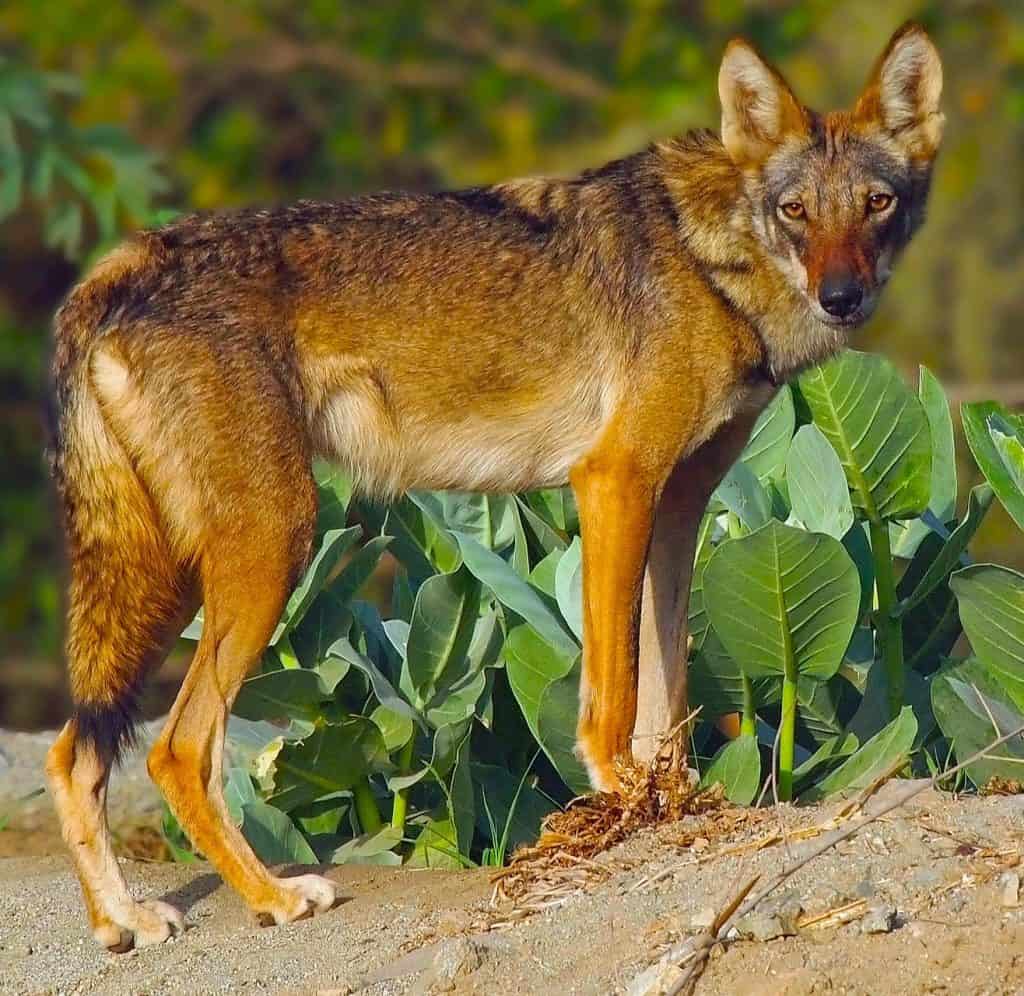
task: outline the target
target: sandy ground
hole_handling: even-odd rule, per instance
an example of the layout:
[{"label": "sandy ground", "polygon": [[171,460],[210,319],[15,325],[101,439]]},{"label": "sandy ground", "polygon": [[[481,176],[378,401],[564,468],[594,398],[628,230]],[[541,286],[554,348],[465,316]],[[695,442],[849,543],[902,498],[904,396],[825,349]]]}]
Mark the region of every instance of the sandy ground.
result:
[{"label": "sandy ground", "polygon": [[[184,936],[158,947],[112,956],[95,946],[87,932],[77,886],[64,855],[33,853],[52,849],[54,839],[41,830],[0,833],[5,858],[0,858],[0,994],[364,993],[464,993],[591,994],[625,992],[637,974],[714,913],[739,882],[758,870],[769,874],[816,843],[798,831],[824,825],[832,810],[772,810],[727,838],[699,839],[693,847],[681,847],[678,824],[643,833],[599,858],[603,874],[559,906],[508,924],[509,909],[490,906],[491,882],[486,870],[455,873],[359,867],[329,869],[343,899],[335,910],[312,920],[271,929],[257,927],[235,895],[204,865],[125,861],[125,872],[139,895],[160,896],[185,910],[189,928]],[[1024,797],[952,798],[927,791],[910,808],[899,810],[803,868],[745,929],[762,938],[796,929],[796,936],[737,940],[715,950],[697,990],[702,996],[785,996],[810,993],[885,994],[1024,994],[1024,866]],[[834,909],[848,909],[849,923],[813,919]],[[789,839],[755,850],[752,845],[782,830]]]}]

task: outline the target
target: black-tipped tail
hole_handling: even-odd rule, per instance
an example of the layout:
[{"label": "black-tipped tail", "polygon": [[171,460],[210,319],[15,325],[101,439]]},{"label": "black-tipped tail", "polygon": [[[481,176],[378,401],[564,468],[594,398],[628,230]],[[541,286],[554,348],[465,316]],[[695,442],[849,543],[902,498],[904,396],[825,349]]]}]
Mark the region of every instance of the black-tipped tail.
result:
[{"label": "black-tipped tail", "polygon": [[133,693],[117,703],[100,706],[79,704],[75,706],[73,715],[76,731],[76,741],[90,746],[101,760],[108,764],[119,764],[125,754],[137,745],[139,714],[137,695]]}]

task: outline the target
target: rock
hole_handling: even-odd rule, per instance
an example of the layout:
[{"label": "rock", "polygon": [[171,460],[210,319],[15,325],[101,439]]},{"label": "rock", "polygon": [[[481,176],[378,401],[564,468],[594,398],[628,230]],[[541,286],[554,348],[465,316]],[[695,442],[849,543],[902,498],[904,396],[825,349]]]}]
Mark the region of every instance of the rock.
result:
[{"label": "rock", "polygon": [[897,911],[894,907],[883,905],[876,905],[869,908],[860,923],[860,931],[864,934],[878,934],[892,932],[898,926],[898,916]]},{"label": "rock", "polygon": [[735,927],[739,936],[745,939],[760,941],[767,941],[796,934],[795,925],[787,921],[781,915],[754,911],[740,918],[736,922]]},{"label": "rock", "polygon": [[696,912],[690,920],[690,927],[695,930],[705,930],[711,928],[715,921],[717,914],[714,908],[708,907],[704,907]]},{"label": "rock", "polygon": [[762,903],[760,907],[761,912],[779,919],[789,934],[795,934],[797,930],[797,924],[804,911],[802,901],[795,891],[790,890],[782,893],[777,896]]},{"label": "rock", "polygon": [[1001,902],[1003,907],[1010,908],[1018,907],[1020,898],[1020,876],[1018,872],[1014,871],[1006,871],[999,877],[999,884],[1001,888]]},{"label": "rock", "polygon": [[482,962],[480,947],[467,937],[458,937],[442,944],[433,958],[433,969],[434,979],[439,982],[450,981],[470,974],[479,968]]}]

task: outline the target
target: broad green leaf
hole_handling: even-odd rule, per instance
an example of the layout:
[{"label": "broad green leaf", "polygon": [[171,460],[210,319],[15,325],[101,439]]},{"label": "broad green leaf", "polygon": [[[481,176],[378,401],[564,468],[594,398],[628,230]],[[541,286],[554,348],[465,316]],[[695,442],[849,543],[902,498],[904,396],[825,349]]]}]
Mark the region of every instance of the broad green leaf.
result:
[{"label": "broad green leaf", "polygon": [[[955,518],[957,493],[956,460],[954,433],[948,400],[938,379],[925,367],[920,366],[918,395],[923,405],[929,425],[932,447],[930,494],[928,508],[939,522],[946,523]],[[893,523],[890,528],[893,534],[892,551],[895,556],[906,558],[912,557],[920,542],[930,530],[926,523],[919,519],[903,523]]]},{"label": "broad green leaf", "polygon": [[705,608],[703,584],[703,575],[706,565],[714,551],[710,538],[713,527],[713,517],[706,514],[700,526],[692,576],[690,597],[688,605],[688,630],[694,651],[698,651],[703,644],[710,625]]},{"label": "broad green leaf", "polygon": [[243,819],[241,830],[249,844],[264,863],[273,865],[287,863],[314,864],[318,861],[312,849],[289,817],[275,806],[255,800],[242,806]]},{"label": "broad green leaf", "polygon": [[578,514],[574,495],[570,487],[533,490],[526,497],[531,508],[550,525],[561,532],[573,533],[579,530]]},{"label": "broad green leaf", "polygon": [[463,869],[467,863],[460,857],[458,831],[451,816],[446,813],[429,819],[421,830],[406,864],[410,868],[430,868],[453,871]]},{"label": "broad green leaf", "polygon": [[[702,645],[690,664],[687,688],[689,703],[692,708],[701,707],[701,720],[712,720],[724,715],[741,712],[743,708],[743,677],[739,664],[729,656],[713,629],[709,629]],[[755,708],[759,709],[778,702],[781,692],[781,684],[776,677],[753,678]]]},{"label": "broad green leaf", "polygon": [[517,501],[524,525],[541,557],[556,550],[564,550],[567,544],[564,538],[545,520],[532,509],[525,499],[517,496]]},{"label": "broad green leaf", "polygon": [[388,754],[379,728],[366,717],[351,716],[336,724],[320,726],[306,739],[297,743],[285,744],[275,759],[276,770],[275,793],[270,801],[279,808],[288,811],[326,794],[350,789],[357,781],[372,772],[386,770],[389,765]]},{"label": "broad green leaf", "polygon": [[322,589],[328,577],[339,563],[343,554],[356,542],[362,531],[359,525],[343,529],[329,530],[322,538],[320,546],[304,576],[288,600],[282,620],[278,625],[270,641],[270,646],[275,644],[301,621],[305,613]]},{"label": "broad green leaf", "polygon": [[515,539],[514,498],[508,495],[490,495],[478,493],[442,492],[437,496],[443,518],[443,524],[449,532],[463,532],[472,536],[481,544],[498,552],[507,548]]},{"label": "broad green leaf", "polygon": [[893,364],[880,356],[847,350],[833,359],[800,375],[799,387],[816,423],[838,454],[852,494],[853,505],[870,521],[918,516],[928,504],[931,487],[931,436],[924,406],[903,381]]},{"label": "broad green leaf", "polygon": [[904,706],[897,717],[867,742],[838,768],[801,795],[800,802],[811,802],[826,798],[841,792],[862,790],[891,769],[902,759],[908,759],[917,733],[918,724],[910,707]]},{"label": "broad green leaf", "polygon": [[[978,659],[969,659],[961,664],[948,668],[937,674],[932,683],[932,702],[936,718],[945,737],[952,745],[958,761],[963,761],[985,748],[998,738],[1024,724],[1021,707],[993,669]],[[972,763],[966,770],[974,785],[984,787],[993,776],[1024,782],[1024,740],[1017,736],[996,748],[987,756]]]},{"label": "broad green leaf", "polygon": [[321,592],[306,612],[301,621],[288,635],[287,639],[299,661],[306,666],[325,660],[332,643],[341,638],[348,636],[352,627],[353,615],[350,607],[339,601],[329,588]]},{"label": "broad green leaf", "polygon": [[1024,710],[1024,575],[1005,567],[983,564],[962,569],[951,576],[950,585],[957,598],[961,620],[974,652],[1002,684],[1018,707]]},{"label": "broad green leaf", "polygon": [[757,738],[751,734],[732,740],[720,749],[701,778],[701,787],[706,788],[717,783],[722,785],[726,796],[734,804],[746,806],[753,802],[760,786],[761,770],[761,761]]},{"label": "broad green leaf", "polygon": [[332,863],[343,864],[401,865],[401,856],[393,851],[402,842],[403,831],[396,827],[386,826],[374,834],[365,834],[348,841],[336,849],[331,856]]},{"label": "broad green leaf", "polygon": [[[933,557],[929,557],[926,569],[916,581],[910,594],[903,598],[898,607],[898,614],[904,615],[924,600],[941,584],[946,581],[950,574],[960,563],[969,543],[976,532],[993,500],[994,493],[990,485],[984,484],[971,489],[966,516]],[[901,582],[910,574],[914,573],[909,568]]]},{"label": "broad green leaf", "polygon": [[990,435],[1004,465],[1018,492],[1024,494],[1024,444],[1016,434],[1009,434],[1001,430],[998,422],[994,419],[989,422]]},{"label": "broad green leaf", "polygon": [[418,700],[416,704],[421,707],[435,696],[439,684],[449,668],[458,668],[468,648],[478,616],[481,587],[468,571],[460,570],[452,574],[440,574],[426,580],[421,586],[416,596],[406,651],[406,659],[410,679]]},{"label": "broad green leaf", "polygon": [[529,583],[552,599],[557,599],[557,568],[565,552],[564,548],[553,550],[541,559],[529,574],[527,579]]},{"label": "broad green leaf", "polygon": [[372,538],[363,545],[338,572],[330,582],[328,590],[340,603],[345,604],[356,595],[377,569],[383,554],[392,541],[392,536],[381,535]]},{"label": "broad green leaf", "polygon": [[996,436],[1014,437],[1020,440],[1024,439],[1024,416],[1011,412],[1004,406],[992,401],[962,404],[961,411],[964,433],[976,462],[1001,503],[1020,528],[1024,529],[1024,493],[1000,452],[1000,445],[1011,456],[1008,440],[998,445],[991,430],[995,430]]},{"label": "broad green leaf", "polygon": [[794,785],[797,792],[801,793],[821,771],[825,767],[833,768],[856,751],[859,746],[859,740],[855,735],[849,733],[825,739],[809,758],[796,767],[793,772]]},{"label": "broad green leaf", "polygon": [[323,678],[317,671],[306,668],[288,668],[257,675],[243,682],[233,706],[233,713],[249,720],[274,719],[289,717],[312,720],[320,714],[320,705],[332,697],[333,685],[329,689]]},{"label": "broad green leaf", "polygon": [[229,768],[225,774],[223,792],[224,800],[232,820],[235,826],[241,826],[243,818],[243,807],[247,804],[258,801],[257,795],[248,771],[243,768],[234,766]]},{"label": "broad green leaf", "polygon": [[314,835],[337,834],[342,819],[351,806],[351,795],[348,791],[330,794],[289,813],[295,823],[307,834]]},{"label": "broad green leaf", "polygon": [[834,449],[815,424],[802,426],[795,435],[786,460],[786,473],[792,512],[808,530],[826,534],[840,541],[853,524],[854,516],[849,490],[843,468]]},{"label": "broad green leaf", "polygon": [[435,729],[467,720],[475,714],[479,702],[487,687],[486,668],[495,666],[501,654],[504,638],[495,609],[490,609],[476,620],[468,650],[453,665],[446,669],[432,699],[425,707],[425,715],[428,722]]},{"label": "broad green leaf", "polygon": [[747,530],[753,532],[771,520],[771,503],[767,492],[754,472],[742,462],[737,462],[732,466],[712,496],[738,517]]},{"label": "broad green leaf", "polygon": [[827,679],[837,671],[856,624],[861,592],[856,570],[841,543],[823,534],[812,534],[773,521],[751,535],[721,543],[704,570],[704,598],[712,626],[728,652],[749,675],[783,675],[792,660],[799,675]]},{"label": "broad green leaf", "polygon": [[790,388],[784,385],[758,418],[752,430],[750,438],[740,458],[758,477],[762,482],[771,479],[779,480],[785,471],[787,455],[795,427],[795,412]]},{"label": "broad green leaf", "polygon": [[806,733],[815,745],[831,739],[843,732],[845,724],[855,707],[859,696],[853,685],[837,673],[826,682],[810,678],[799,678],[798,683],[798,702],[797,721],[798,729]]},{"label": "broad green leaf", "polygon": [[482,583],[488,587],[502,604],[516,613],[537,630],[539,634],[559,652],[567,656],[575,656],[579,648],[558,614],[545,600],[542,594],[525,581],[498,555],[483,547],[470,537],[463,534],[455,534],[467,569]]},{"label": "broad green leaf", "polygon": [[[547,642],[530,626],[520,625],[512,629],[506,638],[504,653],[509,684],[530,730],[565,781],[578,791],[578,785],[588,783],[570,744],[567,751],[566,744],[575,734],[578,700],[570,704],[562,686],[555,690],[552,699],[545,704],[545,698],[550,686],[573,673],[579,654],[578,649],[571,657],[561,653]],[[555,739],[549,743],[545,734],[555,733]],[[541,725],[542,705],[545,722],[543,729]],[[569,677],[570,686],[574,679]]]},{"label": "broad green leaf", "polygon": [[[341,639],[331,646],[328,653],[343,660],[363,673],[368,680],[374,695],[380,705],[423,726],[423,720],[418,711],[403,698],[384,674],[370,659],[355,649],[347,639]],[[397,623],[397,620],[389,620],[389,624]],[[398,627],[390,626],[389,631]]]},{"label": "broad green leaf", "polygon": [[383,705],[378,705],[370,715],[370,719],[380,729],[386,750],[391,753],[406,745],[414,734],[415,728],[412,719],[407,715]]},{"label": "broad green leaf", "polygon": [[582,659],[578,657],[572,668],[563,676],[554,680],[542,691],[537,718],[538,739],[568,787],[576,794],[584,794],[590,790],[589,777],[576,752],[576,728],[579,709]]},{"label": "broad green leaf", "polygon": [[558,562],[555,574],[555,593],[560,611],[578,640],[582,642],[583,630],[582,588],[583,584],[582,559],[582,549],[580,537],[576,536],[567,550]]}]

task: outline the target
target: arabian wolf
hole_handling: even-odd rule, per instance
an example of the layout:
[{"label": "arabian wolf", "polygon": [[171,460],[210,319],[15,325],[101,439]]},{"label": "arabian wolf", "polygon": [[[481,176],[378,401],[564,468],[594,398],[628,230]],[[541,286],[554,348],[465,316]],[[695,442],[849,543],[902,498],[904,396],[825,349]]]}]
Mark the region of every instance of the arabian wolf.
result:
[{"label": "arabian wolf", "polygon": [[131,733],[139,688],[201,603],[206,623],[193,662],[148,761],[149,770],[188,836],[256,913],[279,924],[332,907],[335,887],[319,875],[279,878],[265,869],[230,819],[221,793],[221,759],[228,713],[244,676],[259,659],[309,555],[317,509],[310,459],[318,455],[343,463],[372,496],[394,496],[409,488],[514,491],[571,483],[577,498],[584,545],[584,674],[577,742],[596,789],[616,791],[618,757],[648,758],[654,741],[685,714],[686,607],[697,526],[712,490],[742,449],[756,416],[786,379],[833,354],[873,310],[893,264],[920,223],[942,130],[940,60],[925,32],[910,24],[895,34],[852,110],[818,114],[802,105],[779,74],[743,40],[729,44],[720,67],[721,134],[691,133],[570,179],[527,179],[436,195],[387,194],[182,220],[136,236],[105,258],[71,294],[56,321],[54,471],[65,514],[71,577],[67,649],[74,713],[48,754],[48,776],[97,940],[113,951],[160,941],[182,928],[182,915],[166,903],[133,899],[113,853],[104,810],[109,770]]}]

